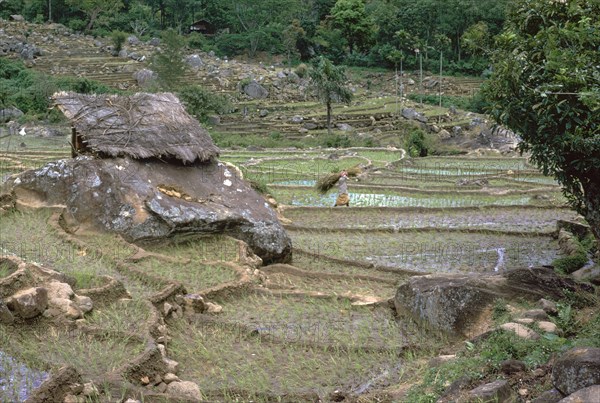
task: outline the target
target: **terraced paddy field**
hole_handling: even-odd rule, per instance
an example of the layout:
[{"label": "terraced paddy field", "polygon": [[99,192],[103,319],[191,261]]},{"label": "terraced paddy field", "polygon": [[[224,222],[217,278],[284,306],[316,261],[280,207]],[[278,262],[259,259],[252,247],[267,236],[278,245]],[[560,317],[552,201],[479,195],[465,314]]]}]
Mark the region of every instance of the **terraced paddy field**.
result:
[{"label": "terraced paddy field", "polygon": [[[160,394],[155,386],[125,389],[114,377],[129,373],[129,363],[137,361],[152,344],[163,343],[167,357],[179,363],[179,378],[197,383],[207,401],[334,401],[339,394],[370,400],[406,379],[402,364],[419,354],[436,350],[445,340],[443,335],[422,330],[417,324],[396,318],[389,304],[397,289],[409,276],[437,272],[497,272],[516,267],[548,265],[558,256],[555,234],[557,220],[578,220],[577,214],[568,209],[557,185],[533,169],[525,158],[473,157],[407,159],[401,149],[354,149],[338,150],[223,150],[221,160],[237,165],[247,179],[261,182],[277,201],[294,246],[294,257],[291,263],[255,268],[248,263],[239,242],[223,235],[184,235],[159,243],[132,245],[116,235],[79,231],[65,232],[58,212],[13,212],[0,216],[0,258],[15,255],[66,274],[72,279],[74,292],[93,296],[94,308],[73,332],[42,321],[34,328],[0,327],[1,349],[0,372],[10,383],[12,396],[39,383],[39,376],[68,362],[99,387],[103,401],[115,401],[142,391]],[[58,158],[69,158],[70,149],[66,139],[26,139],[26,148],[14,144],[1,141],[2,174],[7,176]],[[332,208],[337,189],[321,196],[313,183],[332,172],[359,165],[363,173],[349,182],[350,207]],[[198,293],[221,308],[215,311],[185,315],[163,304],[182,293]],[[105,295],[97,291],[111,282],[114,278],[126,293]],[[7,274],[0,261],[0,280]],[[0,401],[10,392],[0,389]]]}]

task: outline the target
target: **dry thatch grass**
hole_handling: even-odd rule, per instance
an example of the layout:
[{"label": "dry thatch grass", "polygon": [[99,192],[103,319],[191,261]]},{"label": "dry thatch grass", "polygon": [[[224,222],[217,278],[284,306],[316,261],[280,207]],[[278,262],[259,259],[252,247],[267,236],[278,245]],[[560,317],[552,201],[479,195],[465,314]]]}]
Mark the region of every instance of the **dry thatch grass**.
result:
[{"label": "dry thatch grass", "polygon": [[139,93],[128,96],[106,95],[87,95],[74,93],[60,92],[53,95],[56,106],[71,122],[87,147],[94,152],[111,157],[126,156],[137,159],[152,158],[176,159],[186,163],[192,163],[196,161],[207,161],[219,155],[219,150],[214,144],[207,131],[192,117],[187,113],[177,97],[171,93],[159,93],[155,94]]},{"label": "dry thatch grass", "polygon": [[[337,173],[332,173],[325,176],[321,178],[316,182],[315,187],[319,192],[323,194],[328,192],[332,188],[335,186],[341,176],[341,172],[335,172]],[[346,169],[348,177],[357,177],[362,171],[359,165]]]}]

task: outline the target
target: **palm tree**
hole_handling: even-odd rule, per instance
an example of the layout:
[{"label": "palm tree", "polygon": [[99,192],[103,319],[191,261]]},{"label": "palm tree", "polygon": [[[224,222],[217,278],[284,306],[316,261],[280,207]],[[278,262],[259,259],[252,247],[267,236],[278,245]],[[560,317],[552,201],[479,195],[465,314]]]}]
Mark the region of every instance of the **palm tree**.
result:
[{"label": "palm tree", "polygon": [[326,105],[327,109],[327,126],[328,134],[331,134],[331,111],[333,102],[349,104],[353,96],[352,92],[345,86],[347,79],[345,73],[345,69],[341,66],[335,66],[331,61],[321,55],[315,61],[309,72],[309,76],[311,79],[311,85],[320,101]]}]

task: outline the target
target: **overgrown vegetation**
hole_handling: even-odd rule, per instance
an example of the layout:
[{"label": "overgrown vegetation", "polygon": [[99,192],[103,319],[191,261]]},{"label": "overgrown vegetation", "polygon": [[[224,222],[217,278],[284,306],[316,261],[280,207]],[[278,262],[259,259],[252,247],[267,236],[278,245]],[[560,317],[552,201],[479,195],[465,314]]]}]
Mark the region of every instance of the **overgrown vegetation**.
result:
[{"label": "overgrown vegetation", "polygon": [[31,118],[37,118],[55,120],[61,119],[60,114],[49,110],[52,95],[58,90],[73,91],[81,93],[107,93],[116,91],[104,85],[86,78],[72,77],[51,77],[26,68],[22,62],[1,58],[0,63],[0,107],[16,107]]},{"label": "overgrown vegetation", "polygon": [[[208,23],[209,37],[194,35],[189,45],[205,51],[214,50],[217,54],[231,56],[246,54],[252,57],[262,52],[287,56],[288,61],[307,61],[316,56],[324,56],[339,64],[395,67],[401,58],[405,69],[417,69],[420,61],[425,70],[436,71],[440,52],[444,55],[446,72],[479,75],[488,67],[488,61],[481,47],[491,42],[489,38],[500,31],[504,20],[504,9],[509,0],[485,0],[466,6],[459,0],[431,0],[416,2],[408,0],[311,0],[205,0],[199,4],[196,0],[168,1],[141,0],[127,1],[72,0],[58,1],[32,0],[16,0],[2,3],[0,17],[7,19],[14,14],[21,14],[29,21],[40,23],[50,21],[62,23],[72,29],[96,35],[108,36],[112,31],[128,32],[144,39],[161,36],[161,32],[170,29],[186,34],[193,22],[200,20]],[[420,56],[414,49],[421,49]]]},{"label": "overgrown vegetation", "polygon": [[206,122],[210,114],[224,114],[230,112],[232,108],[232,104],[229,99],[225,96],[211,92],[200,86],[187,86],[179,91],[178,96],[184,104],[187,112],[195,117],[202,122]]}]

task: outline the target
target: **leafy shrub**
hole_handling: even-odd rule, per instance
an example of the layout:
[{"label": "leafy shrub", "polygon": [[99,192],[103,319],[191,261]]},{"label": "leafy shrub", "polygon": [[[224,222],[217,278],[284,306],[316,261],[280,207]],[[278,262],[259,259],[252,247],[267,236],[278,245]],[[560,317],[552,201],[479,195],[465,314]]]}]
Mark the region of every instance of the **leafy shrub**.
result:
[{"label": "leafy shrub", "polygon": [[305,63],[301,63],[296,67],[295,72],[300,78],[304,78],[307,75],[308,71],[308,67]]},{"label": "leafy shrub", "polygon": [[189,86],[180,91],[179,95],[188,112],[199,120],[205,122],[210,114],[221,114],[228,113],[232,107],[229,99],[221,95],[213,93],[199,86]]},{"label": "leafy shrub", "polygon": [[405,147],[407,151],[411,157],[423,157],[427,156],[430,150],[430,145],[427,139],[424,131],[420,129],[414,129],[409,135],[409,136],[405,143]]},{"label": "leafy shrub", "polygon": [[235,34],[221,33],[215,37],[214,45],[217,51],[220,55],[236,55],[241,54],[245,51],[248,41],[246,36],[241,34]]},{"label": "leafy shrub", "polygon": [[59,77],[55,79],[56,85],[59,90],[71,91],[79,93],[88,94],[109,93],[115,91],[100,82],[87,79],[88,78],[72,77]]},{"label": "leafy shrub", "polygon": [[348,136],[336,134],[325,137],[325,138],[324,142],[326,147],[337,148],[346,148],[351,146],[351,142]]},{"label": "leafy shrub", "polygon": [[119,31],[113,31],[111,35],[111,38],[113,46],[115,52],[118,53],[122,50],[124,44],[127,38],[127,34],[125,32]]}]

